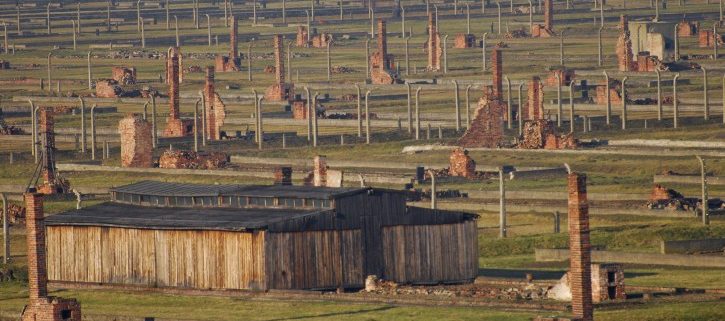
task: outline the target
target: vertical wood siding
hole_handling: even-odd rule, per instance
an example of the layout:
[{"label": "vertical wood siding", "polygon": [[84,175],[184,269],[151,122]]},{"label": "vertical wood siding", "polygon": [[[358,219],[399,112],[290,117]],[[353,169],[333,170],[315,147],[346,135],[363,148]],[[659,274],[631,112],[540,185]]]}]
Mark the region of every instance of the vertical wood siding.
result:
[{"label": "vertical wood siding", "polygon": [[338,231],[318,231],[283,233],[268,233],[266,237],[268,287],[278,289],[315,289],[345,287],[361,287],[364,282],[361,230],[340,230]]},{"label": "vertical wood siding", "polygon": [[478,271],[477,233],[475,220],[454,224],[430,225],[410,225],[388,226],[383,227],[382,235],[384,263],[384,278],[401,283],[432,283],[452,281],[465,281],[475,279]]},{"label": "vertical wood siding", "polygon": [[179,230],[150,230],[119,228],[73,226],[47,226],[47,252],[49,281],[64,281],[138,285],[168,287],[183,287],[205,289],[252,289],[263,288],[266,283],[264,272],[264,232],[191,231]]}]

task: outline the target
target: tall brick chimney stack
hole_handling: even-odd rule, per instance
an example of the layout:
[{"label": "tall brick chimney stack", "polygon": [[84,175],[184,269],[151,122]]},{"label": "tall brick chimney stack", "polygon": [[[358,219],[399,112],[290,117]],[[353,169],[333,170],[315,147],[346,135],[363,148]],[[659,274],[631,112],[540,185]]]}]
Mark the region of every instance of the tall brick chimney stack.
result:
[{"label": "tall brick chimney stack", "polygon": [[284,53],[284,48],[282,40],[282,35],[276,34],[273,39],[274,43],[275,67],[275,71],[277,84],[282,85],[285,83],[285,72],[284,57],[283,59]]},{"label": "tall brick chimney stack", "polygon": [[499,47],[494,48],[491,56],[492,70],[492,95],[496,98],[500,99],[503,95],[502,84],[502,55]]},{"label": "tall brick chimney stack", "polygon": [[554,8],[553,0],[545,0],[544,3],[544,23],[545,29],[552,31],[553,31],[553,6]]},{"label": "tall brick chimney stack", "polygon": [[591,277],[591,250],[589,230],[589,222],[588,207],[586,187],[586,174],[570,173],[568,176],[568,213],[569,235],[570,259],[570,284],[572,295],[572,311],[573,315],[580,318],[584,321],[589,321],[593,320],[593,311]]},{"label": "tall brick chimney stack", "polygon": [[39,131],[43,150],[42,159],[43,165],[41,174],[44,182],[43,190],[40,192],[47,194],[54,194],[56,178],[54,155],[55,149],[53,110],[49,107],[39,108]]},{"label": "tall brick chimney stack", "polygon": [[428,69],[433,71],[440,70],[440,54],[441,50],[439,40],[440,42],[440,38],[436,26],[436,19],[435,14],[431,12],[428,16]]},{"label": "tall brick chimney stack", "polygon": [[150,123],[136,114],[127,114],[119,123],[119,131],[121,143],[121,167],[132,167],[147,168],[152,167],[153,163],[152,138],[152,127]]},{"label": "tall brick chimney stack", "polygon": [[387,38],[386,23],[384,19],[380,18],[379,17],[378,22],[377,49],[382,59],[380,67],[381,70],[386,70],[390,69],[390,63],[388,59],[387,46]]},{"label": "tall brick chimney stack", "polygon": [[42,298],[47,297],[47,277],[45,248],[45,231],[42,194],[32,192],[24,193],[26,212],[26,235],[28,251],[27,256],[28,262],[29,295],[31,305],[36,303]]},{"label": "tall brick chimney stack", "polygon": [[538,76],[533,76],[531,80],[528,85],[528,120],[537,120],[543,118],[543,108],[544,98],[543,84]]},{"label": "tall brick chimney stack", "polygon": [[623,32],[628,31],[628,16],[623,14],[624,15],[620,15],[620,21],[619,26],[620,32]]},{"label": "tall brick chimney stack", "polygon": [[229,56],[230,60],[233,60],[238,57],[238,22],[235,16],[231,16],[230,35],[230,51]]},{"label": "tall brick chimney stack", "polygon": [[206,134],[208,138],[214,140],[219,139],[219,133],[216,127],[216,115],[215,108],[217,107],[215,104],[215,80],[214,67],[207,65],[206,70],[204,91],[205,99],[204,111],[206,120]]}]

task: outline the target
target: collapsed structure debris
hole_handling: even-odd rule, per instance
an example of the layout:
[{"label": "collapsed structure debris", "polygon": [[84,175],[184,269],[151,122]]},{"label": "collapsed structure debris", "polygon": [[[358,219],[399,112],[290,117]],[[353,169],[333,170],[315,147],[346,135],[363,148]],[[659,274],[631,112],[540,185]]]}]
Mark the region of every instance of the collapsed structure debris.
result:
[{"label": "collapsed structure debris", "polygon": [[678,37],[693,37],[698,34],[698,30],[700,29],[700,23],[698,22],[691,22],[683,18],[683,19],[677,26],[677,33]]},{"label": "collapsed structure debris", "polygon": [[150,123],[138,115],[134,114],[129,114],[119,122],[119,127],[121,150],[121,167],[128,167],[150,168],[153,164],[152,155],[153,148],[152,135],[152,127]]},{"label": "collapsed structure debris", "polygon": [[[591,291],[593,303],[600,303],[605,301],[620,300],[626,299],[624,276],[623,268],[621,264],[611,263],[603,264],[591,264]],[[570,273],[565,273],[557,284],[549,288],[546,293],[546,298],[562,301],[572,301],[572,294],[570,284]]]},{"label": "collapsed structure debris", "polygon": [[118,84],[123,85],[129,85],[136,84],[137,80],[137,72],[135,67],[114,66],[112,69],[112,75],[111,79],[115,80]]},{"label": "collapsed structure debris", "polygon": [[633,60],[632,43],[630,36],[628,21],[628,17],[625,15],[621,15],[619,27],[620,31],[616,44],[616,51],[618,66],[618,71],[632,71],[636,70],[636,68]]},{"label": "collapsed structure debris", "polygon": [[459,33],[455,35],[454,44],[454,48],[460,49],[471,48],[475,47],[476,43],[476,39],[475,35],[471,34],[463,33]]},{"label": "collapsed structure debris", "polygon": [[554,10],[553,0],[544,0],[544,25],[536,24],[532,25],[531,36],[536,38],[540,37],[543,38],[547,38],[552,37],[556,35],[553,29],[553,14],[554,16],[553,8]]},{"label": "collapsed structure debris", "polygon": [[6,123],[4,118],[2,109],[0,107],[0,135],[19,135],[24,134],[24,132],[21,128],[10,125]]},{"label": "collapsed structure debris", "polygon": [[198,152],[178,150],[166,150],[159,158],[159,168],[186,169],[218,169],[226,167],[229,162],[229,157],[226,153],[218,152]]},{"label": "collapsed structure debris", "polygon": [[[8,224],[13,225],[25,225],[26,210],[24,206],[12,203],[7,204],[8,212]],[[0,208],[0,220],[4,219],[5,214],[2,208]]]},{"label": "collapsed structure debris", "polygon": [[464,149],[459,147],[459,148],[454,149],[449,157],[449,174],[452,176],[458,176],[468,178],[472,178],[475,176],[476,168],[476,164],[474,160],[468,155],[468,151]]},{"label": "collapsed structure debris", "polygon": [[522,149],[576,149],[578,146],[578,140],[574,139],[574,134],[570,133],[562,135],[557,134],[556,127],[553,122],[545,119],[538,119],[524,122],[523,134],[516,147]]}]

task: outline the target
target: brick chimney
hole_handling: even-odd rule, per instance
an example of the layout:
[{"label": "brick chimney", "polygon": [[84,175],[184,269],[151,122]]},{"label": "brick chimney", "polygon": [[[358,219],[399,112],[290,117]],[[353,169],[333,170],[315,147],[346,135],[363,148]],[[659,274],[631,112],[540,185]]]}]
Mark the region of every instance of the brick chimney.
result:
[{"label": "brick chimney", "polygon": [[278,34],[273,37],[274,46],[275,66],[276,83],[282,86],[285,82],[285,68],[283,54],[284,56],[284,51],[282,39],[281,35]]},{"label": "brick chimney", "polygon": [[131,167],[148,168],[152,167],[153,162],[152,157],[152,127],[150,123],[136,114],[129,114],[119,122],[119,129],[121,144],[121,167]]},{"label": "brick chimney", "polygon": [[235,16],[231,16],[230,35],[230,50],[229,57],[232,61],[236,58],[238,57],[238,22]]},{"label": "brick chimney", "polygon": [[545,29],[552,30],[553,30],[553,0],[544,0],[544,23]]},{"label": "brick chimney", "polygon": [[42,170],[41,174],[44,184],[41,188],[41,193],[48,194],[54,194],[56,191],[56,179],[54,155],[55,151],[54,124],[53,110],[49,107],[44,107],[39,109],[38,131],[40,135],[42,147]]},{"label": "brick chimney", "polygon": [[436,25],[436,19],[435,14],[431,12],[428,16],[428,69],[433,71],[440,70],[440,63],[441,55],[442,51],[440,47],[440,37],[437,30]]},{"label": "brick chimney", "polygon": [[384,19],[380,18],[378,20],[378,25],[377,48],[379,55],[380,53],[381,60],[380,69],[385,70],[390,69],[390,64],[388,60],[387,45],[387,38],[386,23]]},{"label": "brick chimney", "polygon": [[569,235],[570,259],[570,284],[572,295],[572,311],[573,315],[580,318],[584,321],[589,321],[593,320],[592,286],[591,283],[591,250],[589,230],[589,224],[588,205],[586,187],[586,175],[575,173],[568,174],[568,213]]},{"label": "brick chimney", "polygon": [[494,48],[491,56],[492,70],[492,95],[496,98],[501,99],[503,94],[502,85],[502,55],[499,47]]},{"label": "brick chimney", "polygon": [[179,58],[178,54],[174,52],[170,58],[169,79],[169,89],[168,93],[169,99],[169,119],[179,119],[179,64]]},{"label": "brick chimney", "polygon": [[215,79],[214,68],[211,66],[207,66],[206,70],[204,91],[205,99],[205,105],[203,106],[206,120],[206,137],[211,140],[215,140],[219,139],[219,132],[217,129],[216,120],[215,103],[216,99],[215,94]]},{"label": "brick chimney", "polygon": [[47,297],[47,277],[45,248],[45,231],[42,194],[31,192],[26,192],[24,196],[26,211],[26,232],[28,265],[29,295],[31,305],[37,302],[42,298]]},{"label": "brick chimney", "polygon": [[314,156],[313,165],[313,186],[327,186],[327,171],[328,167],[326,163],[326,156],[322,155]]},{"label": "brick chimney", "polygon": [[276,167],[274,173],[274,184],[277,185],[292,185],[292,168],[290,167],[283,167],[279,166],[281,167]]},{"label": "brick chimney", "polygon": [[[543,111],[544,97],[543,84],[538,76],[533,76],[531,80],[528,85],[528,116],[527,114],[529,120],[535,120],[543,118]],[[521,115],[522,117],[525,115]]]}]

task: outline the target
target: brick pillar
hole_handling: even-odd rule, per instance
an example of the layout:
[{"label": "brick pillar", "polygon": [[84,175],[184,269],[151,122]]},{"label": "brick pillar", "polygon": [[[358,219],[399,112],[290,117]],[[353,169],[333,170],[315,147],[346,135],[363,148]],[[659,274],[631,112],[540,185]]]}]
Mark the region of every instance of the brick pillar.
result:
[{"label": "brick pillar", "polygon": [[169,79],[169,90],[168,94],[169,98],[169,119],[179,119],[179,55],[175,52],[170,58]]},{"label": "brick pillar", "polygon": [[327,186],[327,171],[326,156],[322,155],[314,156],[313,165],[313,186]]},{"label": "brick pillar", "polygon": [[543,118],[543,109],[544,97],[543,84],[538,76],[533,76],[531,80],[528,85],[528,107],[527,116],[529,120],[537,120]]},{"label": "brick pillar", "polygon": [[628,16],[626,15],[620,15],[620,21],[619,26],[620,32],[623,32],[628,30]]},{"label": "brick pillar", "polygon": [[380,65],[381,70],[386,70],[390,69],[390,64],[388,60],[387,47],[387,42],[386,21],[379,17],[378,22],[377,50],[381,57],[381,67]]},{"label": "brick pillar", "polygon": [[152,167],[152,131],[151,124],[136,114],[129,114],[119,122],[119,130],[121,142],[121,163],[122,167],[133,167],[148,168]]},{"label": "brick pillar", "polygon": [[38,124],[42,147],[42,173],[41,173],[44,183],[47,188],[43,188],[43,193],[52,194],[54,189],[54,185],[56,180],[54,154],[55,150],[54,129],[54,123],[53,112],[50,107],[39,108],[39,117]]},{"label": "brick pillar", "polygon": [[433,70],[440,70],[440,57],[437,53],[442,50],[440,48],[439,37],[436,26],[436,21],[435,14],[431,12],[428,17],[428,69]]},{"label": "brick pillar", "polygon": [[292,185],[292,168],[290,167],[276,167],[274,173],[274,184],[277,185]]},{"label": "brick pillar", "polygon": [[278,34],[273,37],[274,44],[275,66],[275,71],[277,84],[281,86],[285,83],[285,77],[284,52],[284,46],[282,40],[282,36]]},{"label": "brick pillar", "polygon": [[231,16],[230,35],[230,49],[229,58],[232,60],[237,57],[238,57],[238,44],[237,46],[238,38],[238,22],[235,16]]},{"label": "brick pillar", "polygon": [[492,70],[492,91],[493,97],[500,99],[503,97],[502,82],[502,56],[500,48],[496,47],[493,51],[491,56]]},{"label": "brick pillar", "polygon": [[210,66],[207,66],[206,71],[204,91],[205,101],[204,111],[206,120],[206,125],[205,125],[207,137],[211,140],[219,140],[219,132],[216,123],[215,100],[215,81],[214,68]]},{"label": "brick pillar", "polygon": [[545,0],[544,3],[544,25],[547,30],[553,30],[553,0]]},{"label": "brick pillar", "polygon": [[570,259],[570,284],[572,295],[572,312],[574,316],[581,318],[585,321],[593,320],[593,312],[591,278],[591,249],[589,231],[589,223],[588,206],[586,188],[586,175],[575,173],[568,174],[568,213],[569,235]]},{"label": "brick pillar", "polygon": [[45,231],[42,195],[37,193],[24,193],[26,212],[26,229],[27,251],[28,268],[29,290],[30,304],[35,304],[41,298],[47,297],[47,277],[45,248]]}]

